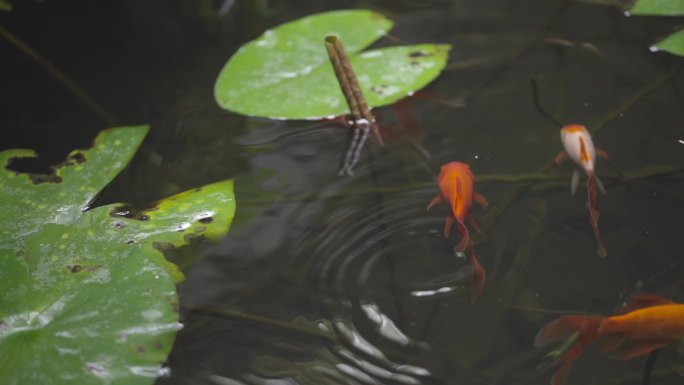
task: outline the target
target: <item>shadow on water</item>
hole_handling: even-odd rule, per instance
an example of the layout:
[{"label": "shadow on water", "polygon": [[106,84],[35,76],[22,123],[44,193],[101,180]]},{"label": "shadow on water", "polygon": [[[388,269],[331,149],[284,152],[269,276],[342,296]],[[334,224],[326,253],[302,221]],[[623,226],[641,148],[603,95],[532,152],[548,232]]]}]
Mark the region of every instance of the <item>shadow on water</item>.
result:
[{"label": "shadow on water", "polygon": [[[534,334],[559,311],[607,314],[632,293],[644,290],[684,300],[683,266],[680,262],[684,157],[681,59],[647,50],[655,38],[669,31],[676,22],[624,16],[613,7],[566,1],[450,1],[224,2],[208,9],[179,0],[170,7],[155,3],[120,2],[111,11],[131,27],[121,37],[104,26],[101,39],[118,50],[114,53],[95,50],[91,71],[75,60],[73,50],[60,62],[59,48],[23,29],[23,35],[126,123],[152,121],[151,134],[130,168],[106,191],[101,203],[121,200],[144,203],[196,185],[235,176],[239,209],[230,235],[219,244],[198,246],[178,252],[189,279],[179,286],[184,324],[168,362],[172,375],[158,384],[548,384],[553,362],[533,346]],[[427,90],[447,102],[409,100],[417,126],[406,127],[406,117],[389,108],[377,109],[387,145],[368,142],[353,177],[337,177],[349,131],[336,122],[289,122],[241,117],[217,110],[210,98],[213,79],[232,51],[270,26],[314,12],[345,7],[369,7],[386,13],[398,23],[387,41],[453,43],[449,67]],[[31,96],[18,90],[37,83],[7,78],[7,88],[20,107],[0,118],[0,126],[15,130],[6,147],[34,147],[59,161],[62,152],[86,145],[101,122],[61,99],[61,87],[47,89],[41,102],[56,109],[32,120]],[[426,206],[437,192],[434,178],[441,164],[454,160],[468,162],[476,175],[476,189],[490,201],[489,209],[473,211],[484,232],[475,238],[477,254],[488,273],[485,293],[472,307],[469,264],[451,253],[458,239],[443,237],[444,204],[426,212]],[[608,251],[607,258],[598,258],[585,207],[585,190],[569,196],[570,168],[550,165],[560,148],[558,129],[536,108],[529,80],[535,78],[540,102],[559,121],[586,124],[619,172],[600,162],[597,167],[610,194],[599,198],[600,225]],[[589,352],[577,362],[568,383],[628,385],[640,381],[644,360],[615,362]],[[680,384],[681,354],[671,346],[660,351],[651,384]],[[45,2],[50,12],[70,13],[60,1]],[[24,59],[6,62],[7,70],[19,73]],[[74,28],[88,28],[87,20]]]}]

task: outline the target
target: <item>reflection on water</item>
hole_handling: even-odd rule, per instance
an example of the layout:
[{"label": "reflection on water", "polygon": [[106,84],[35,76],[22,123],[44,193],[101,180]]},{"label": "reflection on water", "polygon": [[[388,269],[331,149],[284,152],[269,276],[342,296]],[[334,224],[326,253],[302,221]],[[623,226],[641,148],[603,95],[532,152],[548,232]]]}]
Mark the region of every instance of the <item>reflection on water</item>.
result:
[{"label": "reflection on water", "polygon": [[[128,123],[153,122],[150,138],[129,170],[103,195],[103,201],[146,202],[197,185],[235,176],[239,210],[230,235],[220,243],[181,251],[189,279],[179,287],[183,325],[168,363],[171,373],[158,384],[495,384],[508,385],[549,384],[553,361],[533,345],[534,334],[559,311],[610,314],[612,308],[635,292],[653,292],[683,301],[684,284],[680,241],[683,218],[684,120],[681,92],[684,71],[675,72],[683,59],[647,50],[650,45],[678,22],[663,18],[625,17],[618,9],[575,1],[389,0],[312,2],[222,1],[215,9],[183,1],[187,11],[129,1],[117,2],[111,14],[131,18],[127,34],[98,35],[98,45],[119,47],[116,53],[74,53],[65,46],[51,50],[52,40],[33,42]],[[352,177],[338,177],[349,131],[336,122],[288,122],[242,117],[215,110],[210,85],[227,58],[239,46],[275,24],[315,12],[345,7],[368,7],[386,13],[398,23],[387,41],[453,43],[449,68],[427,89],[436,99],[409,99],[409,110],[377,109],[378,120],[384,128],[385,147],[369,140]],[[48,88],[42,76],[37,81],[8,79],[3,83],[21,107],[6,113],[1,127],[19,127],[8,147],[35,147],[60,161],[58,152],[88,144],[75,145],[71,129],[65,139],[62,128],[81,124],[86,134],[99,124],[63,99],[60,87]],[[473,211],[484,233],[476,237],[478,256],[488,273],[484,295],[471,307],[470,271],[467,262],[451,253],[458,237],[446,239],[441,235],[446,207],[424,210],[437,191],[434,177],[442,164],[455,160],[469,163],[476,177],[476,189],[489,199],[489,209]],[[572,169],[548,167],[561,148],[557,129],[534,104],[530,81],[536,79],[540,104],[559,122],[584,124],[593,131],[594,143],[610,154],[610,164],[601,160],[596,165],[609,193],[599,198],[600,226],[610,256],[598,259],[587,219],[584,191],[570,197],[568,185]],[[588,353],[577,362],[567,384],[631,384],[639,382],[644,359],[617,362]],[[653,385],[681,384],[682,354],[669,347],[657,357]],[[43,88],[45,111],[36,117],[34,95],[25,91]],[[9,63],[8,74],[26,65],[19,61]],[[89,25],[84,15],[74,29]],[[44,7],[59,7],[59,0],[51,0]],[[21,32],[21,23],[13,23],[12,30]]]}]

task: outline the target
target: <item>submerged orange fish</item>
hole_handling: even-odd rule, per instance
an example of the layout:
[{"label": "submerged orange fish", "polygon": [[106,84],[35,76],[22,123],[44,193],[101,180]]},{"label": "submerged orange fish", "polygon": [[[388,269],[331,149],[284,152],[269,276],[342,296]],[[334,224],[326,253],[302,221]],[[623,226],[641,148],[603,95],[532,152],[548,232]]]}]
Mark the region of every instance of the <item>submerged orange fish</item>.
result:
[{"label": "submerged orange fish", "polygon": [[562,127],[560,131],[562,141],[564,149],[556,158],[556,163],[560,164],[569,157],[577,166],[573,172],[571,184],[571,194],[574,195],[578,186],[580,175],[580,168],[587,176],[587,186],[588,196],[587,207],[590,215],[589,222],[593,230],[598,247],[597,254],[603,257],[607,255],[606,249],[600,238],[600,232],[598,227],[599,213],[597,210],[597,186],[603,195],[607,194],[599,178],[595,175],[594,168],[597,154],[605,159],[607,158],[607,154],[603,151],[595,148],[591,136],[586,128],[582,125],[573,124]]},{"label": "submerged orange fish", "polygon": [[562,385],[566,378],[574,362],[580,355],[585,347],[600,337],[599,352],[612,353],[612,359],[625,360],[641,356],[674,342],[681,341],[684,336],[684,304],[676,303],[669,299],[655,295],[637,294],[632,297],[628,303],[618,308],[615,315],[610,317],[579,315],[562,316],[543,327],[535,337],[535,345],[543,346],[553,341],[565,340],[577,334],[576,342],[557,360],[559,366],[552,378],[551,385]]},{"label": "submerged orange fish", "polygon": [[474,200],[484,208],[488,206],[486,199],[479,194],[474,192],[474,177],[468,165],[464,163],[453,161],[442,166],[438,179],[438,184],[440,192],[428,205],[427,209],[442,201],[448,204],[451,210],[451,215],[446,216],[444,232],[445,237],[449,237],[454,221],[456,221],[458,234],[461,238],[454,251],[458,253],[466,253],[472,267],[474,288],[473,301],[481,294],[486,274],[485,270],[480,264],[475,256],[474,249],[468,230],[465,224],[466,220],[475,231],[480,232],[479,228],[470,213],[470,209]]}]

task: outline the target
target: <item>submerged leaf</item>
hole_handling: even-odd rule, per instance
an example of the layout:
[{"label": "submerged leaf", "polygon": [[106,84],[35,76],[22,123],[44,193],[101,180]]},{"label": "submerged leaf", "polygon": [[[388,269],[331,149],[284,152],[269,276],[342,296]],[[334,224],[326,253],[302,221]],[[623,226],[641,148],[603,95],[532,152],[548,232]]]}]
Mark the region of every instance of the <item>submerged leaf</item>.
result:
[{"label": "submerged leaf", "polygon": [[446,64],[450,45],[423,45],[394,47],[360,52],[386,33],[392,26],[392,22],[380,14],[366,10],[345,10],[322,13],[286,23],[266,32],[262,36],[240,48],[221,71],[215,85],[215,98],[222,108],[246,115],[294,119],[319,118],[345,114],[349,111],[332,69],[324,44],[324,38],[329,35],[337,35],[343,42],[369,106],[376,107],[391,104],[426,85],[437,77]]},{"label": "submerged leaf", "polygon": [[3,11],[8,12],[12,10],[13,5],[5,0],[0,0],[0,11]]},{"label": "submerged leaf", "polygon": [[[130,160],[147,132],[147,127],[128,127],[102,131],[91,149],[74,151],[50,176],[20,174],[5,168],[0,171],[0,209],[3,214],[0,241],[0,384],[150,384],[161,372],[161,365],[169,352],[178,328],[178,305],[174,279],[182,275],[162,257],[161,250],[181,246],[196,238],[215,238],[227,233],[235,208],[231,181],[220,182],[171,197],[143,210],[136,210],[124,205],[116,204],[86,210],[99,191],[117,175]],[[12,158],[36,155],[30,150],[9,150],[0,153],[0,163],[6,166]]]}]

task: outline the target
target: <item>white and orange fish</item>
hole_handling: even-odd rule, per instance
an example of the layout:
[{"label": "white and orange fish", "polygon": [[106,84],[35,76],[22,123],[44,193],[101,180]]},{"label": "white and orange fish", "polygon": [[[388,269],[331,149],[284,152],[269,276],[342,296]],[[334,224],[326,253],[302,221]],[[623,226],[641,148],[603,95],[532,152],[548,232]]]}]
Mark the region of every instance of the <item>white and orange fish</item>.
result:
[{"label": "white and orange fish", "polygon": [[587,186],[588,196],[587,207],[590,215],[589,222],[593,230],[598,247],[597,254],[602,257],[607,255],[606,249],[600,238],[600,232],[598,227],[599,213],[597,210],[597,188],[602,194],[607,195],[606,191],[599,178],[595,175],[594,168],[597,155],[607,160],[607,154],[602,150],[595,148],[591,136],[586,128],[583,125],[573,124],[562,127],[560,131],[561,138],[564,148],[556,158],[556,163],[560,164],[569,157],[576,165],[571,182],[571,194],[574,195],[577,189],[579,183],[580,175],[582,171],[587,175]]},{"label": "white and orange fish", "polygon": [[618,360],[625,360],[645,355],[657,349],[684,340],[684,304],[676,303],[669,299],[651,294],[636,294],[624,305],[619,307],[614,316],[567,315],[556,319],[542,328],[536,336],[535,346],[544,346],[554,341],[561,341],[575,338],[567,350],[557,360],[557,369],[552,378],[551,385],[562,385],[574,363],[588,345],[598,339],[600,353],[612,353],[611,357]]},{"label": "white and orange fish", "polygon": [[475,231],[480,232],[479,228],[470,213],[473,200],[484,208],[488,206],[486,199],[479,194],[474,192],[474,177],[468,165],[464,163],[453,161],[442,166],[438,179],[438,184],[440,192],[428,205],[427,209],[442,201],[448,204],[451,210],[451,215],[446,216],[444,232],[445,237],[449,237],[454,221],[456,221],[458,234],[461,238],[454,251],[458,253],[466,253],[472,267],[474,288],[473,301],[482,293],[486,272],[475,256],[473,244],[470,238],[468,230],[465,224],[466,220]]}]

